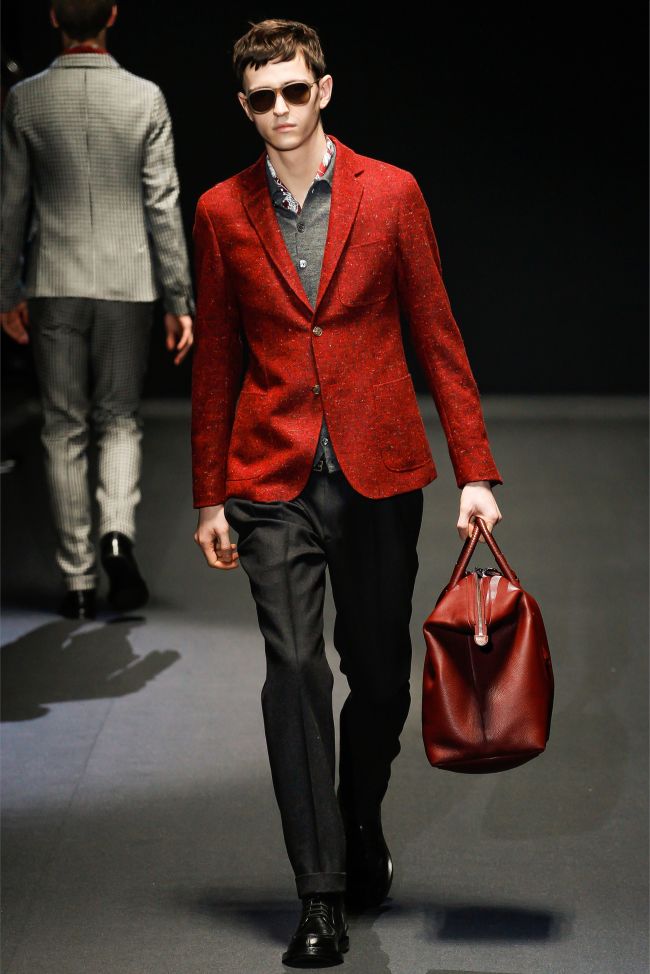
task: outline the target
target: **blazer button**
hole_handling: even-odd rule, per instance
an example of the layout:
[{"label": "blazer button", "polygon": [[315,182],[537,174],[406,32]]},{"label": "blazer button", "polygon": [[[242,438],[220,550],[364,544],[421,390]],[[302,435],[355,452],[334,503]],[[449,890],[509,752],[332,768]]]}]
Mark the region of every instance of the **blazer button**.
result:
[{"label": "blazer button", "polygon": [[321,385],[317,384],[312,387],[312,390],[317,396],[320,392],[320,386]]},{"label": "blazer button", "polygon": [[322,335],[322,328],[319,326],[315,326],[312,330],[314,334],[318,336]]}]

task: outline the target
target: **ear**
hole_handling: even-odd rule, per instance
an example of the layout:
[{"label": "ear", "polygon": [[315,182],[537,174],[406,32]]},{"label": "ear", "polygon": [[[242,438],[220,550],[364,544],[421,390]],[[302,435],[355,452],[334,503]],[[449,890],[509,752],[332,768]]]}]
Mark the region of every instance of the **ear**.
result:
[{"label": "ear", "polygon": [[253,122],[253,114],[250,109],[244,93],[240,91],[237,95],[239,101],[246,115],[251,122]]},{"label": "ear", "polygon": [[116,19],[118,12],[118,7],[114,4],[112,8],[111,14],[109,19],[106,24],[106,28],[112,27]]},{"label": "ear", "polygon": [[330,74],[323,76],[319,83],[319,93],[320,99],[319,106],[322,110],[330,101],[332,96],[333,82],[332,76]]},{"label": "ear", "polygon": [[53,27],[57,29],[59,28],[59,24],[56,18],[56,16],[53,8],[50,8],[50,21]]}]

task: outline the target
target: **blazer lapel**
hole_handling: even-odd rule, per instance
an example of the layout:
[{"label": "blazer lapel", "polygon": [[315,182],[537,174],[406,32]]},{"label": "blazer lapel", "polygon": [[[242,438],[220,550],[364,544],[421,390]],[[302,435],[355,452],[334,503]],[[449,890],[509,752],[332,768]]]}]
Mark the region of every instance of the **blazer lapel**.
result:
[{"label": "blazer lapel", "polygon": [[311,315],[315,314],[335,270],[355,219],[364,188],[357,177],[364,169],[355,153],[330,134],[337,148],[332,186],[332,200],[317,299],[314,308],[310,304],[283,238],[268,189],[265,170],[266,150],[243,175],[242,201],[254,228],[269,257],[298,298],[306,307]]},{"label": "blazer lapel", "polygon": [[337,266],[343,249],[355,220],[363,192],[362,182],[357,177],[364,170],[360,159],[353,150],[344,145],[335,136],[330,135],[337,148],[332,185],[332,196],[328,228],[318,293],[314,310],[317,310]]},{"label": "blazer lapel", "polygon": [[246,171],[242,196],[244,206],[264,248],[271,260],[299,299],[307,308],[311,315],[313,311],[283,238],[268,189],[265,171],[266,150],[264,151],[255,164]]}]

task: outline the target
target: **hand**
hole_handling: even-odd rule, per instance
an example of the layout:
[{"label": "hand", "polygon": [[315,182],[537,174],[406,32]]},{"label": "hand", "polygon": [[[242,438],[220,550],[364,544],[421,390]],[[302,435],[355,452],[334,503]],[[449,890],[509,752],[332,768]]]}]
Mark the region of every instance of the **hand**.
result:
[{"label": "hand", "polygon": [[27,327],[29,323],[28,306],[26,301],[22,301],[9,311],[0,313],[0,324],[3,330],[19,344],[28,344],[29,338]]},{"label": "hand", "polygon": [[194,539],[201,548],[208,564],[214,568],[229,570],[237,568],[239,563],[239,557],[235,542],[230,543],[229,526],[224,513],[224,504],[219,504],[199,509],[199,519]]},{"label": "hand", "polygon": [[[461,540],[464,542],[472,533],[475,514],[481,516],[491,534],[493,526],[501,520],[502,516],[495,499],[488,480],[466,483],[462,489],[460,501],[460,511],[457,526]],[[482,533],[478,536],[480,542],[486,543]]]},{"label": "hand", "polygon": [[170,351],[177,349],[178,353],[174,359],[174,364],[177,365],[184,359],[193,343],[193,325],[191,315],[177,315],[167,312],[164,316],[164,324],[166,332],[166,348]]}]

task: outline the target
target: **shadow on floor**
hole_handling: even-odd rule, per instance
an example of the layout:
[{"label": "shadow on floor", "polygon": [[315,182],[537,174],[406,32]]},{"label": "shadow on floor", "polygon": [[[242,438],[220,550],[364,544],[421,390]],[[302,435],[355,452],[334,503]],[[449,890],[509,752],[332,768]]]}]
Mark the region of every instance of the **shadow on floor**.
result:
[{"label": "shadow on floor", "polygon": [[82,700],[117,697],[137,692],[180,658],[180,654],[173,649],[151,651],[144,656],[137,656],[128,637],[134,628],[144,623],[144,618],[123,616],[105,624],[94,624],[77,620],[54,621],[39,627],[3,647],[0,655],[1,671],[1,718],[3,722],[30,720],[45,715],[50,711],[46,704]]},{"label": "shadow on floor", "polygon": [[[278,968],[282,968],[280,956],[287,946],[300,917],[300,902],[297,897],[293,900],[284,900],[241,897],[242,890],[222,888],[207,888],[195,897],[186,890],[179,894],[177,902],[192,912],[199,912],[214,920],[232,926],[240,926],[249,933],[264,940],[270,940],[278,945]],[[345,956],[346,970],[363,974],[391,974],[388,955],[382,950],[379,936],[372,928],[377,918],[391,908],[387,905],[362,916],[349,916],[351,944],[351,952]]]},{"label": "shadow on floor", "polygon": [[[474,945],[478,942],[510,943],[535,942],[543,943],[563,939],[569,934],[572,921],[567,914],[538,909],[472,904],[448,905],[426,900],[398,903],[389,898],[381,908],[358,915],[349,915],[351,951],[345,960],[347,970],[356,970],[355,961],[358,957],[359,973],[390,974],[389,957],[382,949],[380,937],[372,927],[382,915],[419,921],[426,940],[433,944],[444,941]],[[273,941],[282,949],[286,948],[300,915],[300,901],[275,900],[271,897],[250,899],[241,896],[242,890],[222,888],[206,888],[195,897],[189,890],[178,891],[177,904],[232,927],[237,924],[254,936]],[[432,969],[428,974],[446,974],[440,970]]]},{"label": "shadow on floor", "polygon": [[[489,941],[502,942],[543,942],[559,940],[566,936],[568,925],[567,915],[557,914],[548,911],[523,908],[476,905],[465,905],[443,908],[434,916],[426,915],[430,928],[430,939],[472,943]],[[428,913],[425,907],[422,912]]]}]

